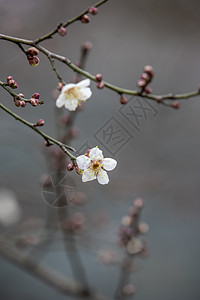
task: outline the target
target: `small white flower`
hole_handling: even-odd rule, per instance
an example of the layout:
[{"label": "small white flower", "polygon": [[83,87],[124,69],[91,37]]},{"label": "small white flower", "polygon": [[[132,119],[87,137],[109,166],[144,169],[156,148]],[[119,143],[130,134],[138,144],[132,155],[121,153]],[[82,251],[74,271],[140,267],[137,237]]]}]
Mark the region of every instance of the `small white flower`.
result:
[{"label": "small white flower", "polygon": [[91,89],[88,86],[90,85],[90,81],[89,79],[85,79],[76,84],[72,83],[67,84],[63,87],[59,96],[56,101],[56,106],[60,108],[60,107],[65,106],[65,108],[71,111],[75,111],[75,110],[79,104],[80,106],[81,101],[85,101],[89,98],[91,97],[92,93]]},{"label": "small white flower", "polygon": [[76,158],[76,161],[79,168],[83,172],[82,175],[82,181],[85,182],[97,179],[100,184],[108,184],[109,180],[108,176],[106,171],[110,171],[114,169],[117,165],[117,161],[111,158],[104,158],[102,152],[98,147],[93,147],[89,152],[88,156],[84,155],[82,155]]}]

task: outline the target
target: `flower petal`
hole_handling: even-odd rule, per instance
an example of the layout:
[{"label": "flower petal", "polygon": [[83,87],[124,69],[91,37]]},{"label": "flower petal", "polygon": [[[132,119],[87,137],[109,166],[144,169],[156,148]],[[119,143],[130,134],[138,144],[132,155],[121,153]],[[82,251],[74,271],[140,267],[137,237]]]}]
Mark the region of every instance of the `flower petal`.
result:
[{"label": "flower petal", "polygon": [[66,100],[65,98],[65,104],[64,104],[66,109],[70,110],[71,111],[75,111],[78,105],[78,100],[76,99],[70,100]]},{"label": "flower petal", "polygon": [[101,160],[103,160],[103,156],[102,151],[97,147],[95,147],[91,149],[89,155],[90,158],[96,161],[100,159]]},{"label": "flower petal", "polygon": [[76,158],[76,160],[77,164],[79,168],[80,169],[85,170],[89,167],[90,161],[90,160],[87,156],[83,155],[82,155]]},{"label": "flower petal", "polygon": [[56,101],[56,105],[58,108],[62,107],[65,103],[65,98],[63,94],[61,93],[57,99]]},{"label": "flower petal", "polygon": [[82,88],[89,86],[90,84],[90,79],[85,79],[76,84],[77,87],[84,87]]},{"label": "flower petal", "polygon": [[94,171],[90,169],[86,169],[83,173],[82,177],[82,181],[84,182],[91,181],[97,178],[96,177],[96,176]]},{"label": "flower petal", "polygon": [[72,88],[76,86],[76,84],[72,83],[68,83],[70,84],[66,84],[62,89],[61,93],[63,93]]},{"label": "flower petal", "polygon": [[117,161],[111,158],[104,158],[103,163],[103,167],[106,171],[110,171],[112,170],[116,167],[117,163]]},{"label": "flower petal", "polygon": [[85,88],[81,88],[81,90],[79,92],[79,100],[86,100],[91,97],[92,93],[91,89],[87,87]]},{"label": "flower petal", "polygon": [[99,183],[105,185],[103,184],[108,184],[109,180],[108,176],[106,171],[102,170],[100,170],[97,176],[97,179]]}]

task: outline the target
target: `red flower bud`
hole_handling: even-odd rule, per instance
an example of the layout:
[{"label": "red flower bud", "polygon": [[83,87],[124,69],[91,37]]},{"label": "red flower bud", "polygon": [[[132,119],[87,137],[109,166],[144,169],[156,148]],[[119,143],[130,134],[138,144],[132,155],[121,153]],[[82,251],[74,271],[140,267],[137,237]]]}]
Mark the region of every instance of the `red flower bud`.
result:
[{"label": "red flower bud", "polygon": [[27,106],[26,105],[26,102],[23,100],[18,101],[20,102],[20,106],[23,107]]},{"label": "red flower bud", "polygon": [[30,100],[30,104],[33,106],[37,106],[39,103],[38,99],[33,98]]},{"label": "red flower bud", "polygon": [[7,78],[7,82],[8,84],[10,80],[13,80],[13,76],[8,76]]},{"label": "red flower bud", "polygon": [[179,109],[180,106],[178,101],[175,101],[171,103],[171,107],[173,107],[175,109]]},{"label": "red flower bud", "polygon": [[32,96],[32,98],[39,99],[40,95],[39,93],[34,93]]},{"label": "red flower bud", "polygon": [[98,13],[98,9],[96,7],[92,7],[90,8],[89,8],[88,12],[92,14],[92,15],[96,15]]},{"label": "red flower bud", "polygon": [[102,81],[102,74],[96,74],[96,76],[95,77],[98,82]]},{"label": "red flower bud", "polygon": [[59,35],[61,36],[65,36],[67,33],[67,31],[65,27],[61,26],[58,30]]},{"label": "red flower bud", "polygon": [[149,74],[149,75],[151,78],[154,77],[154,71],[152,66],[147,65],[147,66],[144,67],[144,72],[148,74]]},{"label": "red flower bud", "polygon": [[17,95],[22,98],[24,98],[24,94],[20,93]]},{"label": "red flower bud", "polygon": [[87,41],[83,44],[82,49],[83,51],[87,51],[91,50],[93,46],[91,42],[89,41]]},{"label": "red flower bud", "polygon": [[85,14],[85,16],[84,14],[81,18],[81,22],[86,24],[87,23],[91,22],[90,21],[90,20],[89,16]]},{"label": "red flower bud", "polygon": [[58,82],[57,86],[57,90],[60,91],[61,91],[64,85],[62,82]]},{"label": "red flower bud", "polygon": [[27,52],[28,55],[35,56],[39,54],[39,50],[37,48],[33,47],[32,47],[28,49]]},{"label": "red flower bud", "polygon": [[36,126],[43,126],[44,124],[45,123],[43,119],[39,119],[36,124]]},{"label": "red flower bud", "polygon": [[147,82],[143,79],[139,79],[137,82],[137,86],[141,88],[144,88],[146,86]]},{"label": "red flower bud", "polygon": [[101,81],[97,83],[96,87],[99,89],[103,89],[104,88],[104,84],[103,81]]},{"label": "red flower bud", "polygon": [[127,104],[128,100],[125,96],[122,95],[120,99],[120,103],[123,104]]},{"label": "red flower bud", "polygon": [[9,86],[13,89],[18,88],[18,84],[14,81],[16,80],[9,80],[8,85],[9,83]]},{"label": "red flower bud", "polygon": [[40,61],[38,57],[36,56],[32,56],[34,57],[27,56],[29,63],[31,66],[37,66],[38,65]]},{"label": "red flower bud", "polygon": [[74,167],[73,163],[69,163],[67,167],[68,171],[72,171],[74,168]]},{"label": "red flower bud", "polygon": [[152,88],[148,87],[147,88],[146,86],[145,91],[147,94],[151,94],[152,92]]}]

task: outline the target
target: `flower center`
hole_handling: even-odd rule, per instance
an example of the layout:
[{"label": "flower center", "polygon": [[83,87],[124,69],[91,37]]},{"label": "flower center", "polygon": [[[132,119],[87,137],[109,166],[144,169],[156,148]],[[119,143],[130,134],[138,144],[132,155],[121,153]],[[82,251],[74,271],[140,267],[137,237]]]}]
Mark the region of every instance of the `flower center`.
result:
[{"label": "flower center", "polygon": [[65,90],[66,99],[73,98],[78,99],[79,94],[78,91],[77,87],[71,87],[73,88],[69,88],[66,92]]},{"label": "flower center", "polygon": [[95,161],[92,165],[92,169],[95,171],[96,171],[101,168],[101,166],[100,162]]}]

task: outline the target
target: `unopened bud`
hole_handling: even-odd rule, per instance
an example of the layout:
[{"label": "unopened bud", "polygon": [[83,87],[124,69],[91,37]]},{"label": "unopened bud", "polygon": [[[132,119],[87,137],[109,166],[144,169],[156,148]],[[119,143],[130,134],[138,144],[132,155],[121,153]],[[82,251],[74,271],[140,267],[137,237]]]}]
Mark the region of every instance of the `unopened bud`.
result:
[{"label": "unopened bud", "polygon": [[81,18],[81,22],[86,24],[87,23],[91,22],[90,21],[90,20],[89,16],[85,14],[85,16],[84,14]]},{"label": "unopened bud", "polygon": [[20,106],[23,107],[27,106],[26,105],[26,102],[23,100],[18,101],[20,102]]},{"label": "unopened bud", "polygon": [[40,95],[39,93],[34,93],[32,96],[32,98],[39,99]]},{"label": "unopened bud", "polygon": [[35,56],[39,54],[39,52],[37,48],[33,47],[32,47],[28,49],[27,52],[28,55]]},{"label": "unopened bud", "polygon": [[67,31],[65,27],[61,26],[58,30],[59,35],[61,36],[65,36],[67,33]]},{"label": "unopened bud", "polygon": [[84,51],[88,51],[92,49],[93,45],[90,41],[86,41],[82,46],[82,50]]},{"label": "unopened bud", "polygon": [[57,86],[57,90],[60,91],[61,91],[64,85],[62,82],[58,82]]},{"label": "unopened bud", "polygon": [[24,94],[20,93],[17,95],[22,98],[24,98]]},{"label": "unopened bud", "polygon": [[147,94],[151,94],[152,92],[152,88],[148,87],[147,88],[146,86],[145,91]]},{"label": "unopened bud", "polygon": [[147,66],[144,67],[144,72],[148,74],[149,74],[150,77],[153,77],[154,75],[154,71],[152,66],[147,65]]},{"label": "unopened bud", "polygon": [[69,163],[67,167],[68,172],[69,171],[71,171],[75,168],[74,167],[73,163]]},{"label": "unopened bud", "polygon": [[173,107],[175,109],[179,109],[180,106],[178,101],[175,101],[171,103],[171,107]]},{"label": "unopened bud", "polygon": [[14,99],[15,106],[20,107],[21,105],[20,104],[20,100],[19,100],[15,98]]},{"label": "unopened bud", "polygon": [[8,84],[10,80],[13,80],[13,76],[8,76],[7,78],[7,82]]},{"label": "unopened bud", "polygon": [[150,77],[148,73],[144,73],[141,75],[141,79],[145,80],[146,82],[150,81],[151,78]]},{"label": "unopened bud", "polygon": [[92,7],[90,8],[89,8],[88,12],[92,14],[92,15],[96,15],[98,13],[98,9],[96,7]]},{"label": "unopened bud", "polygon": [[146,86],[147,82],[143,79],[139,79],[137,82],[137,86],[141,88],[144,88]]},{"label": "unopened bud", "polygon": [[97,83],[96,86],[98,89],[103,89],[105,85],[104,85],[103,81],[101,81]]},{"label": "unopened bud", "polygon": [[30,100],[30,104],[33,106],[37,106],[39,103],[38,99],[33,98]]},{"label": "unopened bud", "polygon": [[122,95],[120,98],[120,103],[123,104],[127,104],[128,100],[125,96]]},{"label": "unopened bud", "polygon": [[14,81],[16,80],[9,80],[8,85],[9,83],[9,86],[13,89],[18,88],[18,84]]},{"label": "unopened bud", "polygon": [[39,59],[37,56],[34,56],[30,58],[31,57],[27,56],[29,63],[31,66],[35,66],[39,65],[40,60]]},{"label": "unopened bud", "polygon": [[103,79],[102,74],[98,74],[100,73],[96,74],[96,76],[95,77],[98,82],[102,81],[102,77]]},{"label": "unopened bud", "polygon": [[36,126],[44,126],[44,122],[45,123],[43,119],[39,119],[36,124]]},{"label": "unopened bud", "polygon": [[134,201],[134,206],[136,206],[138,208],[142,208],[144,204],[143,199],[139,198],[136,198]]}]

